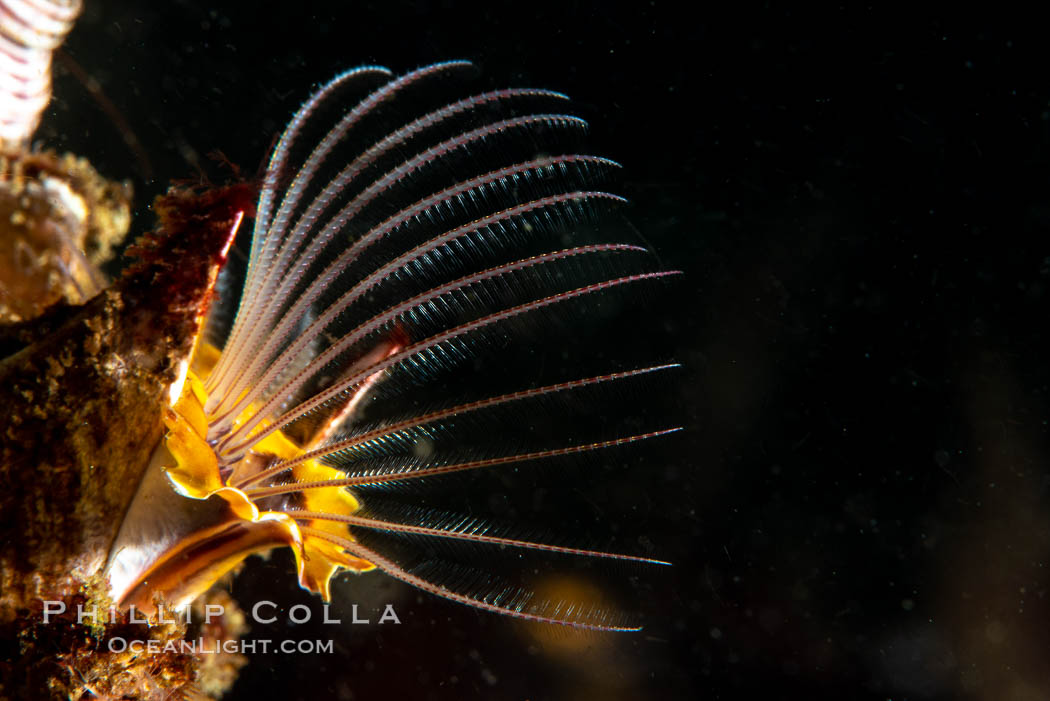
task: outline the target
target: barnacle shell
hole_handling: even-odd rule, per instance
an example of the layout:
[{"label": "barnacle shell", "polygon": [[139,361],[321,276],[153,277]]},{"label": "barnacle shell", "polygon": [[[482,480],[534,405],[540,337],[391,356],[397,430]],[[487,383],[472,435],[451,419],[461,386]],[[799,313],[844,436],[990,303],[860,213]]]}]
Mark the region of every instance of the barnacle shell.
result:
[{"label": "barnacle shell", "polygon": [[[212,295],[212,288],[242,214],[244,200],[237,189],[220,189],[201,194],[177,190],[158,200],[156,208],[162,223],[158,232],[142,238],[130,253],[138,259],[115,284],[82,305],[57,306],[24,327],[21,337],[33,341],[0,362],[0,385],[6,390],[0,407],[0,478],[6,486],[0,493],[0,528],[10,536],[0,539],[0,634],[13,634],[41,600],[69,601],[85,592],[105,605],[99,573],[130,502],[164,430],[163,419],[174,387],[181,385]],[[16,670],[0,684],[14,684],[20,673]]]}]

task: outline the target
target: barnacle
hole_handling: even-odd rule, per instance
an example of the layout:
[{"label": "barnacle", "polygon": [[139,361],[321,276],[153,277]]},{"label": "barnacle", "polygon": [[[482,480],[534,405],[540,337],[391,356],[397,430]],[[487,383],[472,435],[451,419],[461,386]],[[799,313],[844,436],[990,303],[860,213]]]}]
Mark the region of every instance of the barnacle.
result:
[{"label": "barnacle", "polygon": [[[415,507],[383,510],[368,491],[417,480],[592,451],[663,435],[673,427],[580,438],[566,397],[667,370],[671,365],[629,369],[465,398],[394,417],[364,411],[382,397],[416,391],[442,373],[483,359],[486,344],[528,339],[575,302],[587,304],[616,289],[653,283],[675,273],[653,269],[649,252],[635,245],[587,242],[588,230],[623,199],[600,188],[618,165],[574,150],[585,122],[564,112],[565,96],[546,90],[504,88],[448,102],[445,93],[473,70],[467,62],[447,62],[393,78],[385,68],[367,66],[342,73],[315,93],[296,114],[277,145],[263,182],[240,305],[221,352],[204,340],[173,389],[164,444],[157,449],[111,551],[107,569],[113,600],[151,612],[157,599],[179,607],[189,602],[248,555],[285,545],[295,552],[301,586],[328,599],[336,572],[379,570],[443,598],[522,618],[600,629],[633,628],[601,608],[574,606],[426,561],[414,568],[367,539],[372,532],[646,562],[653,559],[540,543],[476,519],[461,519]],[[491,440],[521,408],[563,413],[568,436],[542,436],[537,447]],[[365,95],[330,121],[323,114],[361,91]]]},{"label": "barnacle", "polygon": [[[654,559],[556,544],[516,527],[430,508],[400,489],[423,483],[428,489],[494,468],[556,461],[672,433],[676,428],[586,420],[580,405],[610,402],[619,390],[647,382],[675,365],[609,366],[587,376],[548,376],[509,359],[554,346],[588,317],[615,314],[619,301],[677,273],[659,269],[644,246],[610,242],[604,227],[623,198],[606,191],[619,165],[578,149],[587,123],[566,111],[567,97],[548,90],[513,88],[474,93],[449,101],[473,71],[471,64],[453,60],[398,76],[373,65],[346,71],[319,89],[298,111],[276,146],[256,199],[249,184],[200,189],[173,188],[153,205],[160,224],[127,251],[133,261],[109,287],[96,268],[127,225],[127,190],[75,174],[93,173],[85,163],[7,147],[1,184],[20,196],[35,188],[52,204],[82,202],[86,217],[75,218],[77,236],[45,237],[27,283],[13,287],[0,379],[7,392],[0,406],[0,528],[13,536],[0,541],[0,630],[32,652],[13,665],[10,649],[0,662],[0,688],[143,695],[173,690],[198,695],[197,660],[177,655],[153,662],[100,651],[99,642],[128,623],[127,617],[95,629],[71,621],[61,630],[26,625],[45,601],[109,603],[151,614],[157,604],[186,607],[252,553],[291,547],[302,587],[329,599],[336,573],[379,570],[440,597],[520,618],[610,631],[639,627],[608,608],[566,601],[433,556],[423,544],[446,540],[511,550],[656,563]],[[254,218],[254,227],[239,308],[229,323],[223,273],[241,223]],[[43,232],[64,219],[57,208],[38,212]],[[81,641],[56,656],[50,634]],[[73,183],[74,199],[54,197],[55,180]],[[172,640],[182,633],[171,627],[138,633]]]}]

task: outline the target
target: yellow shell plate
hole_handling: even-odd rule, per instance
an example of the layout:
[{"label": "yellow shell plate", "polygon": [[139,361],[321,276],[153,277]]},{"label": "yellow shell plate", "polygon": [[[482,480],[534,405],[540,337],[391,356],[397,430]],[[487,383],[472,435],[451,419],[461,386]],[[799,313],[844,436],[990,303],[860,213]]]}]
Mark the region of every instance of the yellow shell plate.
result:
[{"label": "yellow shell plate", "polygon": [[[207,395],[197,373],[209,371],[219,353],[211,345],[201,344],[178,400],[164,418],[167,429],[166,446],[176,463],[167,469],[167,475],[176,490],[188,498],[203,499],[216,495],[227,501],[236,517],[250,523],[279,522],[286,533],[285,542],[293,543],[301,586],[330,600],[330,579],[342,568],[361,573],[375,568],[371,562],[346,554],[339,546],[315,536],[304,535],[293,518],[282,512],[261,511],[242,490],[224,485],[214,450],[206,441],[208,422],[204,407]],[[302,491],[305,510],[348,516],[360,509],[360,502],[345,488],[321,487]],[[254,452],[273,456],[281,460],[290,460],[298,457],[305,451],[278,430],[255,445]],[[311,482],[340,479],[344,474],[315,460],[306,460],[291,469],[294,482]],[[348,525],[334,521],[311,520],[308,527],[353,540]],[[258,548],[254,548],[228,566],[224,566],[216,578]],[[248,407],[236,424],[253,413],[255,407]],[[263,421],[258,430],[269,425]]]}]

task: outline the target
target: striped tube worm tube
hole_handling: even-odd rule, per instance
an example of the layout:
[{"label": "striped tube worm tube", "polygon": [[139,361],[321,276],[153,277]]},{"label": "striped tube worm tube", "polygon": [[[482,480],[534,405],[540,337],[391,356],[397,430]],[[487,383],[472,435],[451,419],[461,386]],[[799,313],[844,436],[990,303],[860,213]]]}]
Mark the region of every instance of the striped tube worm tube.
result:
[{"label": "striped tube worm tube", "polygon": [[52,53],[62,42],[70,30],[82,7],[81,0],[0,0],[0,142],[17,145],[28,143],[51,96],[51,68]]}]

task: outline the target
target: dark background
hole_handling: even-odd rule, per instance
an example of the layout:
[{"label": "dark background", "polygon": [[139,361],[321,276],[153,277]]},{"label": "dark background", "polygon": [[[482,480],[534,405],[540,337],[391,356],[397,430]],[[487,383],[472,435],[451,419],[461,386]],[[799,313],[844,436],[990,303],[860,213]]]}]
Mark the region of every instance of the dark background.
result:
[{"label": "dark background", "polygon": [[[651,345],[653,358],[679,360],[686,368],[667,391],[685,434],[653,444],[593,505],[626,550],[643,543],[676,565],[633,573],[634,607],[646,617],[643,633],[576,638],[438,601],[375,574],[345,584],[351,598],[396,601],[402,626],[255,626],[254,637],[336,638],[335,655],[256,656],[229,698],[638,699],[1049,699],[1050,469],[1047,464],[1047,322],[1050,95],[1044,37],[1033,19],[945,16],[920,10],[798,9],[749,3],[686,13],[676,2],[328,3],[305,0],[280,9],[253,3],[90,2],[65,51],[90,79],[76,80],[66,60],[57,72],[54,101],[38,138],[86,156],[109,177],[129,177],[137,188],[136,232],[152,226],[147,203],[173,178],[224,177],[205,154],[217,148],[251,175],[277,132],[314,86],[347,66],[375,62],[402,72],[439,59],[470,58],[483,69],[482,85],[538,85],[568,92],[591,123],[592,150],[624,163],[630,217],[668,266],[686,271],[683,281],[652,302],[648,330],[624,333],[623,345]],[[232,589],[237,597],[319,605],[297,589],[287,558],[253,562]],[[108,115],[86,87],[94,80],[112,105]],[[139,156],[122,139],[121,119],[138,138]]]}]

